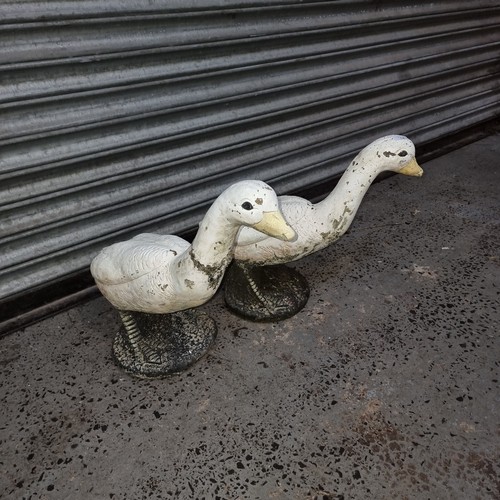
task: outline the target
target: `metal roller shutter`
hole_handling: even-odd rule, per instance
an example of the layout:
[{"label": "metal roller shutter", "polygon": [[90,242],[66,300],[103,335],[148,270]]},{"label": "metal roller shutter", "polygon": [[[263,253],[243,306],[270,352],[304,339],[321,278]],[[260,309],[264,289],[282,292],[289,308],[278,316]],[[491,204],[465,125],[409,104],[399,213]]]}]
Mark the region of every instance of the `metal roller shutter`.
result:
[{"label": "metal roller shutter", "polygon": [[239,1],[221,0],[91,1],[25,1],[0,3],[0,303],[55,282],[86,268],[94,254],[108,243],[144,231],[180,233],[192,230],[221,189],[241,178],[266,179],[281,193],[320,183],[340,173],[354,154],[375,137],[388,133],[403,133],[420,145],[499,115],[500,7],[496,1],[403,2],[381,1]]}]

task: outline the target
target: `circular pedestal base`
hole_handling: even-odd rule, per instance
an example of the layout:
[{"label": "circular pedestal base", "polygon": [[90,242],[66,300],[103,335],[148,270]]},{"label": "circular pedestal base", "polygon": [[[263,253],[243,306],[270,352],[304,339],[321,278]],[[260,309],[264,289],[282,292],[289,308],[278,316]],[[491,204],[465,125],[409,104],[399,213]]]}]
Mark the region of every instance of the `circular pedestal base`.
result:
[{"label": "circular pedestal base", "polygon": [[210,348],[214,342],[217,334],[217,328],[214,320],[205,314],[189,310],[168,314],[152,314],[132,312],[128,313],[135,319],[141,335],[137,343],[138,349],[134,350],[123,326],[113,341],[113,351],[116,363],[129,374],[138,378],[151,379],[163,378],[169,375],[183,371],[201,358]]},{"label": "circular pedestal base", "polygon": [[291,317],[301,310],[307,302],[310,291],[306,279],[299,273],[293,269],[283,265],[252,267],[243,265],[233,262],[226,271],[225,284],[225,301],[229,308],[242,317],[255,321],[278,321]]}]

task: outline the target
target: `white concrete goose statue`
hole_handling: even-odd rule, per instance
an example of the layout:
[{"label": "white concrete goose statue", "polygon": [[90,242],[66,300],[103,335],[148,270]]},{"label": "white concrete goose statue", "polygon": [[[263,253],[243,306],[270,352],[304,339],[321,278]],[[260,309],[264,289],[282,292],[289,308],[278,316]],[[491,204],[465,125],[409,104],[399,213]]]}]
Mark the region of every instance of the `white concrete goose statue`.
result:
[{"label": "white concrete goose statue", "polygon": [[159,378],[181,370],[192,364],[206,352],[215,339],[216,331],[215,323],[208,316],[186,310],[199,306],[211,298],[217,290],[226,268],[232,259],[236,236],[241,226],[246,225],[273,237],[291,241],[296,234],[285,221],[279,209],[276,193],[265,182],[249,180],[233,184],[214,201],[202,221],[192,244],[174,235],[142,234],[127,241],[117,243],[103,249],[91,263],[91,272],[100,291],[119,311],[125,328],[115,338],[113,349],[116,361],[126,372],[141,378]]},{"label": "white concrete goose statue", "polygon": [[414,144],[406,136],[392,135],[377,139],[362,150],[351,163],[332,192],[320,203],[314,204],[303,198],[292,196],[279,196],[280,206],[284,217],[297,233],[297,239],[288,242],[273,240],[249,228],[242,228],[238,236],[234,260],[226,274],[225,287],[225,300],[230,309],[242,316],[257,321],[275,321],[292,316],[305,305],[309,296],[307,281],[296,271],[281,264],[297,260],[330,245],[345,233],[353,220],[365,194],[377,175],[386,170],[412,176],[421,176],[423,171],[416,161]]}]

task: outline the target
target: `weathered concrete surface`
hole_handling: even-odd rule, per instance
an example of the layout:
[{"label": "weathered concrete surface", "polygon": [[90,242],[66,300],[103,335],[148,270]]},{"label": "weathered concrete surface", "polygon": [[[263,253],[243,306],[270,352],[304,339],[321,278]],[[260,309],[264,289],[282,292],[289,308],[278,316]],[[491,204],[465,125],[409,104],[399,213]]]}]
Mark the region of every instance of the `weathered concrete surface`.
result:
[{"label": "weathered concrete surface", "polygon": [[426,175],[421,179],[396,176],[372,186],[349,233],[333,246],[295,264],[309,279],[312,295],[304,310],[291,319],[275,324],[252,324],[228,313],[219,294],[203,308],[217,320],[220,332],[215,348],[190,371],[167,381],[142,381],[129,378],[111,362],[111,343],[119,324],[118,314],[101,298],[1,339],[0,495],[6,499],[132,499],[151,498],[304,499],[308,498],[383,499],[476,499],[499,498],[498,376],[500,316],[499,307],[500,137],[494,135],[424,165]]}]

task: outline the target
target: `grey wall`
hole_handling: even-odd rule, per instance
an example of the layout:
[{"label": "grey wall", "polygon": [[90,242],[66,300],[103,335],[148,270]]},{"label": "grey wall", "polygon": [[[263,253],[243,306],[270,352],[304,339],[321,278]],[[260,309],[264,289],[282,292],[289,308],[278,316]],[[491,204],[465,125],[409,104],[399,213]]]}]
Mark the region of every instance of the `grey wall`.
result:
[{"label": "grey wall", "polygon": [[399,2],[347,1],[150,1],[80,1],[72,2],[3,1],[0,10],[0,302],[53,282],[87,267],[94,254],[106,244],[142,231],[181,232],[194,228],[210,203],[228,184],[243,178],[258,178],[268,181],[281,193],[317,184],[341,172],[353,155],[371,140],[387,133],[408,134],[418,146],[499,115],[500,7],[496,1]]}]

